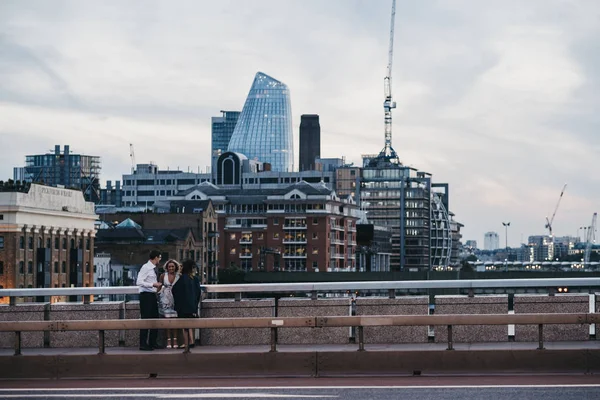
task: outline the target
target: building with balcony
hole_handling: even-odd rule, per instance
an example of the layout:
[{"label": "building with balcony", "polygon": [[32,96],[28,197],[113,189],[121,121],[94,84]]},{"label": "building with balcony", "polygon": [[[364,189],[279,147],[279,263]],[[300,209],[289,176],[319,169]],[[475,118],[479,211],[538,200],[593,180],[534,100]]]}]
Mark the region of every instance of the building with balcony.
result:
[{"label": "building with balcony", "polygon": [[228,151],[244,154],[248,159],[257,159],[263,162],[270,164],[273,171],[286,172],[294,172],[294,155],[291,107],[289,89],[285,84],[259,71],[255,77],[247,98],[228,145]]},{"label": "building with balcony", "polygon": [[94,223],[97,217],[94,212],[94,204],[85,200],[81,190],[64,189],[34,184],[22,186],[9,188],[5,186],[0,187],[0,285],[6,288],[82,287],[94,285],[93,261],[95,232]]},{"label": "building with balcony", "polygon": [[177,194],[181,201],[189,200],[195,197],[212,200],[218,216],[219,244],[220,268],[235,267],[248,271],[285,271],[332,272],[357,270],[355,259],[357,209],[352,199],[340,199],[333,190],[322,184],[313,184],[301,181],[271,189],[255,189],[223,188],[213,185],[205,184]]},{"label": "building with balcony", "polygon": [[56,145],[53,153],[31,155],[27,155],[25,169],[15,168],[15,179],[32,183],[37,183],[50,186],[81,190],[83,192],[85,200],[97,203],[100,199],[100,176],[101,164],[100,157],[80,154],[72,153],[69,145],[65,145],[62,151],[60,145]]}]

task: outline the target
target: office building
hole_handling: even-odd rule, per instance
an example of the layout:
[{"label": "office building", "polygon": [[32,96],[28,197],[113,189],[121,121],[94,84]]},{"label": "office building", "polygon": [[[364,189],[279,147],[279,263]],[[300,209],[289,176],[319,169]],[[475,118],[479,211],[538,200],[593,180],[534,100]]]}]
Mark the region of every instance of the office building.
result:
[{"label": "office building", "polygon": [[211,122],[211,174],[215,172],[216,161],[220,155],[226,151],[238,120],[240,113],[239,111],[225,111],[221,110],[222,116],[218,117],[212,117]]},{"label": "office building", "polygon": [[94,222],[97,217],[94,212],[94,204],[85,200],[81,191],[32,184],[18,187],[0,187],[0,285],[5,288],[79,287],[94,285],[93,259],[94,239],[95,235]]},{"label": "office building", "polygon": [[315,160],[320,157],[320,132],[319,115],[306,114],[308,115],[301,115],[301,121],[299,131],[299,167],[300,171],[315,169]]},{"label": "office building", "polygon": [[495,250],[499,249],[499,236],[497,232],[486,232],[484,235],[484,250]]},{"label": "office building", "polygon": [[200,173],[186,172],[179,170],[160,170],[157,165],[151,163],[149,164],[137,164],[133,174],[123,174],[122,206],[130,207],[135,206],[146,208],[151,208],[155,201],[166,200],[171,196],[178,192],[195,186],[203,182],[211,182],[211,174],[207,173]]},{"label": "office building", "polygon": [[259,71],[255,78],[229,143],[228,151],[244,154],[248,159],[269,163],[273,171],[282,172],[289,172],[294,171],[294,156],[291,107],[289,89],[285,84]]},{"label": "office building", "polygon": [[65,145],[63,150],[61,151],[60,145],[56,145],[53,153],[40,154],[36,155],[27,155],[24,171],[19,168],[14,168],[15,179],[50,186],[81,190],[84,194],[86,201],[99,202],[100,198],[100,174],[101,166],[100,157],[80,154],[72,153],[69,145]]}]

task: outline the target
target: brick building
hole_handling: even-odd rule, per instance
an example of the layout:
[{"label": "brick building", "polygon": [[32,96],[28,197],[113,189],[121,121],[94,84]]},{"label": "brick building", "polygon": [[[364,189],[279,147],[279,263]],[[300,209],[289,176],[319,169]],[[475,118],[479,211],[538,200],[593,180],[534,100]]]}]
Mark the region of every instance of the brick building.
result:
[{"label": "brick building", "polygon": [[94,224],[96,217],[93,203],[86,202],[81,191],[33,184],[19,187],[0,186],[0,285],[5,288],[26,288],[84,286],[93,286],[93,255],[95,231]]},{"label": "brick building", "polygon": [[[216,268],[218,260],[217,247],[217,215],[210,200],[192,200],[184,202],[170,201],[162,201],[152,205],[155,212],[102,214],[101,220],[109,223],[124,224],[116,231],[103,229],[98,231],[97,250],[111,254],[111,258],[113,262],[121,265],[140,266],[147,261],[148,252],[155,247],[163,253],[163,261],[172,258],[182,261],[189,258],[196,260],[203,272],[204,281],[208,282],[216,278]],[[127,227],[130,231],[123,231],[123,227]]]}]

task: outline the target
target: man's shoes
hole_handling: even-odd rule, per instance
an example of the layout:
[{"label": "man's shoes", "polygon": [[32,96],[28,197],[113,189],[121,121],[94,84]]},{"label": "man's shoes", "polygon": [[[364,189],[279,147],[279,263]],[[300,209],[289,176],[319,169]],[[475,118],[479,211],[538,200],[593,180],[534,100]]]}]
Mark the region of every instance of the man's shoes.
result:
[{"label": "man's shoes", "polygon": [[149,346],[141,346],[140,345],[139,350],[144,351],[153,351],[154,349],[153,347]]}]

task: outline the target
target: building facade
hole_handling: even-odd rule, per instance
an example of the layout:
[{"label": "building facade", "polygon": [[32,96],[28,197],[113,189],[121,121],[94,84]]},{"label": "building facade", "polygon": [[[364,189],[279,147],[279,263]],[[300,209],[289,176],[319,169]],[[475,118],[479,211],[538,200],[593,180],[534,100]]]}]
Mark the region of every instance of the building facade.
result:
[{"label": "building facade", "polygon": [[495,250],[499,249],[499,236],[497,232],[486,232],[484,235],[484,250]]},{"label": "building facade", "polygon": [[95,232],[94,223],[97,217],[94,212],[94,204],[85,200],[81,191],[32,184],[19,191],[0,191],[0,284],[5,288],[79,287],[94,286],[93,260]]},{"label": "building facade", "polygon": [[53,153],[50,153],[26,156],[26,164],[23,171],[17,168],[15,170],[15,178],[19,178],[28,182],[39,183],[49,186],[59,186],[71,189],[77,189],[82,191],[86,200],[96,203],[100,201],[100,176],[101,164],[100,157],[71,153],[69,145],[65,145],[63,150],[61,151],[60,145],[56,145]]},{"label": "building facade", "polygon": [[305,115],[301,115],[301,121],[299,131],[299,169],[300,171],[316,169],[315,160],[320,157],[320,132],[319,115],[313,114],[307,114]]},{"label": "building facade", "polygon": [[228,151],[244,154],[248,159],[256,159],[270,164],[273,171],[288,172],[294,171],[294,155],[291,107],[289,89],[285,84],[259,71],[255,78],[229,143]]},{"label": "building facade", "polygon": [[212,171],[214,174],[216,162],[220,155],[226,151],[238,120],[240,113],[239,111],[221,111],[222,116],[218,117],[212,117],[211,122],[211,173]]},{"label": "building facade", "polygon": [[158,166],[154,164],[137,164],[133,174],[123,174],[122,203],[123,206],[138,206],[146,208],[151,208],[155,202],[162,200],[166,200],[180,191],[188,189],[197,185],[203,182],[211,182],[211,174],[207,173],[201,173],[185,172],[178,170],[160,170]]}]

